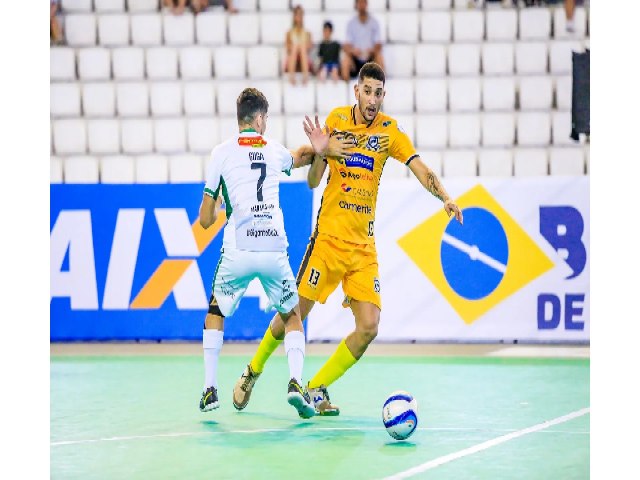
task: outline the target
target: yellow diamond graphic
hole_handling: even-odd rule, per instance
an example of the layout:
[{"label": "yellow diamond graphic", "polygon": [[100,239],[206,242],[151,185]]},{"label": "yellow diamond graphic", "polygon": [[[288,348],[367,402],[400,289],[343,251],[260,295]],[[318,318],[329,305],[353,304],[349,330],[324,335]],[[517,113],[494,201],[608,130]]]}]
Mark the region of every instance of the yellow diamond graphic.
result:
[{"label": "yellow diamond graphic", "polygon": [[[500,271],[501,278],[495,289],[482,298],[474,299],[465,298],[454,290],[445,276],[441,259],[441,250],[445,236],[445,231],[450,221],[455,222],[453,218],[449,219],[443,210],[435,214],[400,238],[397,243],[434,285],[466,323],[470,324],[508,297],[555,266],[551,260],[490,194],[484,187],[478,185],[459,197],[457,204],[462,210],[474,207],[488,211],[500,224],[505,233],[508,247],[508,258],[505,265],[494,266]],[[454,240],[446,240],[455,243],[456,247],[468,254],[471,261],[478,261],[479,257],[486,258],[486,262],[493,265],[492,259],[482,255],[474,245],[466,245]]]}]

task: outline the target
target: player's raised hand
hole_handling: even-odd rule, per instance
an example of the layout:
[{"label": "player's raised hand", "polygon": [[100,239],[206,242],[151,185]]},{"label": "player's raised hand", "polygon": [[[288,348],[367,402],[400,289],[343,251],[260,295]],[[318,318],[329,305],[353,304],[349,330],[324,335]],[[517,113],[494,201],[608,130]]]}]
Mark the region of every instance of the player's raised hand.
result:
[{"label": "player's raised hand", "polygon": [[319,154],[325,154],[329,145],[329,132],[327,127],[323,132],[319,122],[317,114],[315,117],[315,125],[307,115],[303,123],[304,130],[312,145],[315,152]]},{"label": "player's raised hand", "polygon": [[463,224],[463,216],[461,211],[459,207],[451,200],[447,200],[444,204],[444,208],[448,216],[450,217],[452,213],[453,213],[457,221],[461,224]]}]

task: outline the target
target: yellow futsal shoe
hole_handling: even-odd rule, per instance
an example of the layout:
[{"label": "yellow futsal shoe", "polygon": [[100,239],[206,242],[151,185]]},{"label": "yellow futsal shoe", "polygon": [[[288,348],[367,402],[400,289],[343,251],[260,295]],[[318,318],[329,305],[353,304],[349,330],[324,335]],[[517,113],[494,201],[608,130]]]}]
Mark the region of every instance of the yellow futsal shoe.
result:
[{"label": "yellow futsal shoe", "polygon": [[260,375],[260,373],[255,373],[249,363],[243,373],[234,386],[233,395],[233,405],[238,410],[244,409],[248,403],[255,383]]},{"label": "yellow futsal shoe", "polygon": [[307,391],[314,405],[317,415],[324,416],[338,416],[340,412],[339,407],[331,404],[327,390],[325,386],[322,385],[316,388],[309,388],[307,385]]}]

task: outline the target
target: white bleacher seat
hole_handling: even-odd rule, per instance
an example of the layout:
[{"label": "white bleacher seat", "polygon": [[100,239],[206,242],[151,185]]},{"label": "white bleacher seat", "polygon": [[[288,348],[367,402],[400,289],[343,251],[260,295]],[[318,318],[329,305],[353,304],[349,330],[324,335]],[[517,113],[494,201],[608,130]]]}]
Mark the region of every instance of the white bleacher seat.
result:
[{"label": "white bleacher seat", "polygon": [[354,3],[352,2],[341,0],[324,0],[324,12],[336,12],[340,11],[343,12],[347,11],[350,12],[354,11]]},{"label": "white bleacher seat", "polygon": [[[315,12],[319,11],[323,9],[323,0],[297,0],[296,3],[302,6],[306,14],[308,12]],[[263,2],[268,2],[282,4],[281,0],[261,0],[261,8]]]},{"label": "white bleacher seat", "polygon": [[[222,81],[216,83],[217,111],[219,115],[236,115],[237,111],[236,101],[241,92],[244,87],[242,83],[231,81]],[[269,97],[266,98],[271,104]]]},{"label": "white bleacher seat", "polygon": [[[273,0],[259,0],[259,12],[290,12],[290,7],[289,2],[285,1]],[[299,4],[300,2],[295,3]]]},{"label": "white bleacher seat", "polygon": [[[388,0],[389,11],[395,11],[406,10],[414,12],[420,9],[420,4],[421,0]],[[381,0],[380,2],[383,6],[386,3],[385,0]],[[372,3],[372,0],[371,1],[368,3]]]},{"label": "white bleacher seat", "polygon": [[530,149],[516,149],[514,152],[514,176],[518,177],[533,176],[544,176],[548,175],[548,161],[546,148],[532,148]]},{"label": "white bleacher seat", "polygon": [[174,79],[178,78],[178,54],[176,49],[171,47],[155,47],[146,49],[146,69],[147,77],[154,80],[159,79]]},{"label": "white bleacher seat", "polygon": [[388,78],[412,77],[414,73],[414,53],[415,47],[412,45],[390,45],[388,44],[383,46],[383,55],[385,66],[385,73]]},{"label": "white bleacher seat", "polygon": [[398,179],[407,179],[410,172],[408,166],[403,163],[397,159],[392,158],[394,157],[389,157],[386,161],[383,169],[381,178],[385,179],[389,179],[393,178]]},{"label": "white bleacher seat", "polygon": [[470,177],[477,176],[477,160],[476,152],[471,150],[448,150],[443,153],[443,177]]},{"label": "white bleacher seat", "polygon": [[87,140],[86,125],[84,120],[80,118],[72,119],[59,119],[53,121],[53,138],[54,150],[57,155],[76,154],[85,153],[87,148]]},{"label": "white bleacher seat", "polygon": [[551,73],[555,75],[562,74],[572,74],[572,52],[583,52],[584,50],[579,41],[554,41],[550,43],[549,50],[549,68]]},{"label": "white bleacher seat", "polygon": [[418,44],[415,48],[415,72],[417,77],[434,76],[439,77],[447,74],[447,49],[445,45],[431,44]]},{"label": "white bleacher seat", "polygon": [[450,77],[448,84],[448,102],[450,111],[476,111],[480,110],[481,102],[481,82],[480,77]]},{"label": "white bleacher seat", "polygon": [[421,4],[422,10],[449,10],[452,6],[452,0],[422,0]]},{"label": "white bleacher seat", "polygon": [[570,145],[576,145],[579,143],[570,138],[572,123],[571,111],[552,111],[552,144],[555,145],[565,146]]},{"label": "white bleacher seat", "polygon": [[203,174],[203,160],[201,155],[189,154],[182,154],[169,157],[169,183],[200,183],[204,181]]},{"label": "white bleacher seat", "polygon": [[121,120],[121,137],[122,149],[124,153],[137,154],[143,154],[153,151],[153,124],[152,120],[145,118],[140,119],[125,119]]},{"label": "white bleacher seat", "polygon": [[[434,150],[427,151],[419,151],[418,153],[422,161],[438,176],[442,176],[442,152]],[[414,177],[410,170],[408,174],[409,178]]]},{"label": "white bleacher seat", "polygon": [[[332,12],[330,18],[334,26],[332,38],[342,44],[346,42],[346,38],[347,26],[349,22],[355,15],[355,11],[348,12]],[[382,42],[385,43],[386,35],[384,31],[384,21],[381,15],[372,13],[372,16],[378,21],[380,29]],[[328,12],[325,5],[325,16],[322,23],[326,20],[326,12]],[[318,40],[322,38],[321,35]]]},{"label": "white bleacher seat", "polygon": [[297,114],[308,115],[316,111],[315,102],[315,82],[310,82],[306,85],[297,85],[293,86],[288,83],[284,84],[283,89],[283,102],[284,112],[288,114]]},{"label": "white bleacher seat", "polygon": [[160,13],[142,13],[130,16],[131,34],[132,43],[135,45],[144,46],[157,46],[162,44],[162,17]]},{"label": "white bleacher seat", "polygon": [[207,117],[202,118],[191,118],[187,120],[188,143],[188,150],[200,154],[210,153],[213,148],[220,142],[219,133],[219,126],[216,118]]},{"label": "white bleacher seat", "polygon": [[386,112],[399,113],[413,113],[415,109],[414,100],[414,80],[410,78],[404,78],[400,79],[392,78],[386,81],[384,89],[386,91],[382,106],[382,111]]},{"label": "white bleacher seat", "polygon": [[113,82],[102,82],[98,83],[85,83],[82,87],[82,100],[83,112],[85,117],[114,117],[116,110],[115,90]]},{"label": "white bleacher seat", "polygon": [[551,36],[551,10],[545,6],[541,8],[523,8],[519,9],[519,38],[522,40],[548,40]]},{"label": "white bleacher seat", "polygon": [[416,147],[429,150],[434,149],[442,149],[446,147],[448,143],[448,135],[449,125],[447,115],[443,114],[428,114],[424,115],[417,115],[416,121],[419,126],[416,132]]},{"label": "white bleacher seat", "polygon": [[153,12],[158,11],[160,6],[161,0],[127,0],[127,10],[132,13],[145,12]]},{"label": "white bleacher seat", "polygon": [[424,112],[443,112],[447,110],[448,103],[447,100],[447,82],[445,77],[440,78],[418,78],[415,82],[415,91],[416,111],[421,113]]},{"label": "white bleacher seat", "polygon": [[228,26],[229,44],[235,46],[239,45],[244,46],[253,46],[260,43],[259,24],[259,18],[257,13],[239,13],[228,17]]},{"label": "white bleacher seat", "polygon": [[[284,117],[280,115],[273,115],[270,113],[268,117],[267,124],[267,128],[265,134],[267,137],[272,139],[284,145],[285,145],[285,126]],[[300,146],[291,145],[291,148],[294,149]],[[302,123],[302,119],[300,122]]]},{"label": "white bleacher seat", "polygon": [[98,158],[94,156],[79,155],[77,156],[71,156],[66,158],[63,163],[65,184],[95,184],[99,183],[99,167]]},{"label": "white bleacher seat", "polygon": [[566,14],[564,8],[561,6],[554,8],[553,19],[554,38],[558,39],[561,38],[580,38],[584,37],[586,33],[587,19],[586,11],[584,7],[576,6],[573,19],[574,23],[574,32],[568,32],[566,29]]},{"label": "white bleacher seat", "polygon": [[416,142],[416,120],[413,114],[393,114],[392,112],[391,116],[396,120],[399,130],[404,132],[409,138],[414,145]]},{"label": "white bleacher seat", "polygon": [[247,50],[247,61],[248,77],[251,79],[260,79],[279,78],[280,74],[279,62],[279,48],[272,46],[256,46]]},{"label": "white bleacher seat", "polygon": [[78,74],[80,79],[85,81],[92,80],[106,80],[111,78],[111,69],[110,50],[106,48],[94,47],[96,48],[86,48],[78,50]]},{"label": "white bleacher seat", "polygon": [[573,87],[572,83],[573,81],[571,75],[564,75],[556,77],[554,80],[555,100],[555,107],[560,110],[571,110],[572,106],[572,91]]},{"label": "white bleacher seat", "polygon": [[316,83],[316,103],[318,112],[328,113],[335,107],[349,104],[353,96],[353,90],[349,89],[349,84],[341,81],[336,82],[330,81]]},{"label": "white bleacher seat", "polygon": [[50,115],[53,117],[77,117],[81,115],[80,89],[78,84],[74,82],[72,83],[50,83]]},{"label": "white bleacher seat", "polygon": [[450,75],[478,75],[480,71],[480,44],[454,44],[449,45],[448,52],[448,70]]},{"label": "white bleacher seat", "polygon": [[481,126],[480,115],[476,113],[462,113],[458,114],[453,114],[449,115],[449,144],[451,148],[464,147],[476,147],[480,144],[481,134]]},{"label": "white bleacher seat", "polygon": [[[230,137],[238,134],[238,127],[237,118],[234,114],[234,116],[226,116],[218,117],[219,121],[219,127],[220,137],[221,141],[225,141]],[[267,125],[267,132],[269,128]]]},{"label": "white bleacher seat", "polygon": [[89,152],[93,154],[114,154],[120,152],[120,132],[118,119],[95,119],[87,121],[88,142]]},{"label": "white bleacher seat", "polygon": [[482,117],[482,145],[486,147],[512,147],[515,141],[515,119],[513,113],[485,113]]},{"label": "white bleacher seat", "polygon": [[76,77],[75,52],[73,48],[57,47],[50,47],[50,81],[67,80],[74,80]]},{"label": "white bleacher seat", "polygon": [[583,147],[575,147],[573,148],[551,148],[549,154],[549,167],[550,175],[574,175],[576,176],[585,175],[585,161]]},{"label": "white bleacher seat", "polygon": [[207,11],[197,14],[195,20],[195,26],[196,40],[198,44],[207,45],[223,45],[227,43],[227,14],[220,12],[211,12]]},{"label": "white bleacher seat", "polygon": [[[375,14],[382,13],[387,11],[387,0],[368,0],[368,10]],[[414,2],[417,0],[398,0],[400,4],[401,3]]]},{"label": "white bleacher seat", "polygon": [[550,115],[545,112],[526,112],[517,114],[517,131],[518,145],[523,146],[547,146],[550,142],[551,125],[550,122]]},{"label": "white bleacher seat", "polygon": [[145,74],[145,65],[144,50],[139,47],[125,47],[121,48],[116,48],[112,49],[112,59],[113,77],[117,80],[134,80],[143,79]]},{"label": "white bleacher seat", "polygon": [[481,42],[484,38],[484,15],[482,11],[478,10],[472,10],[464,11],[456,10],[452,12],[453,30],[453,38],[455,42]]},{"label": "white bleacher seat", "polygon": [[513,175],[513,164],[512,153],[510,149],[504,149],[502,150],[483,150],[479,152],[478,159],[478,170],[479,176],[510,177]]},{"label": "white bleacher seat", "polygon": [[515,52],[516,62],[516,70],[518,74],[543,74],[547,72],[548,66],[548,61],[547,44],[540,42],[520,42],[516,44]]},{"label": "white bleacher seat", "polygon": [[420,15],[420,38],[422,42],[437,42],[448,43],[451,41],[452,31],[451,13],[447,10],[440,11],[436,10],[430,10],[428,11],[423,11]]},{"label": "white bleacher seat", "polygon": [[125,14],[107,14],[98,16],[98,41],[100,45],[112,47],[115,46],[124,46],[129,44],[130,40],[130,34],[129,15]]},{"label": "white bleacher seat", "polygon": [[87,12],[91,12],[93,7],[92,4],[92,0],[63,0],[60,2],[60,6],[64,12],[68,13]]},{"label": "white bleacher seat", "polygon": [[100,182],[104,184],[131,184],[135,183],[135,162],[133,157],[126,155],[110,155],[101,157],[99,162],[100,172]]},{"label": "white bleacher seat", "polygon": [[202,82],[187,82],[183,83],[183,102],[184,110],[186,115],[215,115],[215,91],[214,84],[210,81],[204,81]]},{"label": "white bleacher seat", "polygon": [[96,45],[97,35],[96,16],[93,14],[67,14],[64,19],[64,28],[66,41],[68,45],[73,47],[90,46]]},{"label": "white bleacher seat", "polygon": [[118,83],[116,86],[116,106],[118,115],[122,117],[145,117],[149,115],[149,85],[145,82],[129,82],[125,83]]},{"label": "white bleacher seat", "polygon": [[483,77],[482,98],[483,109],[486,111],[503,110],[515,110],[516,84],[514,77]]},{"label": "white bleacher seat", "polygon": [[160,118],[154,120],[154,141],[155,151],[162,153],[181,153],[187,151],[186,130],[185,119],[181,118]]},{"label": "white bleacher seat", "polygon": [[258,0],[234,0],[233,4],[235,8],[236,8],[241,12],[256,12],[258,9]]},{"label": "white bleacher seat", "polygon": [[[283,46],[285,43],[286,32],[291,28],[292,18],[292,14],[288,10],[286,13],[282,12],[275,12],[261,13],[259,17],[261,40],[261,44],[266,45],[270,45]],[[322,37],[314,37],[312,32],[312,42],[316,44],[321,41]],[[308,28],[306,18],[305,19],[305,28]]]},{"label": "white bleacher seat", "polygon": [[94,0],[94,8],[96,12],[101,13],[117,13],[125,11],[125,0]]},{"label": "white bleacher seat", "polygon": [[59,184],[63,183],[63,162],[61,158],[54,156],[50,156],[50,184]]},{"label": "white bleacher seat", "polygon": [[[273,113],[273,115],[278,115],[282,113],[283,106],[283,95],[282,91],[283,89],[281,79],[262,79],[260,80],[252,81],[252,86],[262,92],[266,97],[269,103],[269,119]],[[233,98],[235,99],[241,92],[241,88],[236,85],[236,90]]]},{"label": "white bleacher seat", "polygon": [[242,47],[229,46],[227,47],[219,47],[214,50],[214,74],[217,79],[234,79],[245,78],[246,74],[246,50]]},{"label": "white bleacher seat", "polygon": [[212,53],[210,47],[200,46],[191,46],[180,49],[179,54],[180,77],[183,79],[210,79],[212,76]]},{"label": "white bleacher seat", "polygon": [[135,167],[136,183],[145,184],[166,184],[169,180],[169,173],[168,160],[165,155],[151,154],[136,157],[135,162]]},{"label": "white bleacher seat", "polygon": [[195,25],[194,16],[189,10],[180,15],[175,15],[171,13],[165,13],[162,17],[164,44],[172,46],[181,46],[190,45],[195,42]]},{"label": "white bleacher seat", "polygon": [[485,75],[512,75],[514,71],[514,63],[515,59],[514,48],[514,43],[484,43],[481,48],[482,62],[482,70]]},{"label": "white bleacher seat", "polygon": [[304,131],[302,122],[304,117],[296,115],[290,115],[285,117],[285,144],[287,147],[295,149],[304,144],[309,144],[309,141]]},{"label": "white bleacher seat", "polygon": [[550,76],[524,76],[519,78],[519,100],[520,110],[548,110],[552,108],[553,96],[552,80]]},{"label": "white bleacher seat", "polygon": [[487,40],[492,41],[515,41],[517,37],[518,26],[517,9],[500,9],[498,10],[486,9],[486,32]]},{"label": "white bleacher seat", "polygon": [[150,84],[150,99],[151,115],[156,117],[161,116],[177,116],[182,115],[182,86],[180,82],[175,81],[173,82],[155,82]]},{"label": "white bleacher seat", "polygon": [[418,42],[419,22],[418,24],[419,17],[416,12],[396,11],[391,10],[388,16],[388,41],[391,43],[399,43],[414,44]]},{"label": "white bleacher seat", "polygon": [[463,9],[474,8],[477,6],[471,4],[471,1],[474,1],[472,0],[452,0],[453,3],[452,8],[457,9]]}]

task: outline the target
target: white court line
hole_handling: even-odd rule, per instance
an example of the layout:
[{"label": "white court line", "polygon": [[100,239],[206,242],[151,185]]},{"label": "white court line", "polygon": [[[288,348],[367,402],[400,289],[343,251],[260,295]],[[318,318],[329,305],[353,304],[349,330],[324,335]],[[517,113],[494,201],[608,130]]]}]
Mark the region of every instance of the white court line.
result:
[{"label": "white court line", "polygon": [[490,448],[513,439],[548,428],[554,425],[560,424],[584,415],[590,412],[590,408],[587,407],[557,418],[535,425],[531,427],[510,433],[457,452],[440,457],[412,468],[396,474],[387,477],[383,480],[397,480],[404,479],[437,467],[452,461]]},{"label": "white court line", "polygon": [[[271,429],[238,430],[211,432],[205,432],[201,431],[195,432],[170,433],[162,434],[131,436],[109,437],[94,439],[61,441],[51,442],[50,447],[59,446],[85,444],[103,442],[126,441],[146,439],[183,437],[188,436],[193,436],[231,434],[253,434],[283,432],[290,432],[291,428],[273,428]],[[513,432],[513,429],[488,429],[469,427],[420,427],[416,430],[463,432]],[[330,431],[366,431],[381,430],[383,427],[324,427],[322,428],[308,428],[300,431],[311,431],[315,432]],[[554,430],[547,433],[554,433],[584,435],[589,435],[589,431],[568,431]]]}]

